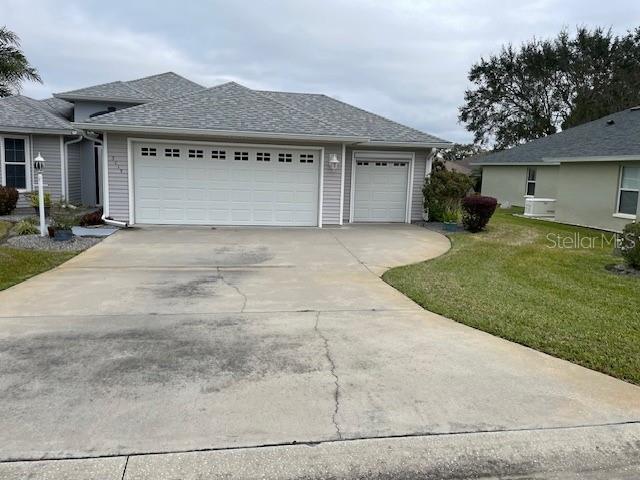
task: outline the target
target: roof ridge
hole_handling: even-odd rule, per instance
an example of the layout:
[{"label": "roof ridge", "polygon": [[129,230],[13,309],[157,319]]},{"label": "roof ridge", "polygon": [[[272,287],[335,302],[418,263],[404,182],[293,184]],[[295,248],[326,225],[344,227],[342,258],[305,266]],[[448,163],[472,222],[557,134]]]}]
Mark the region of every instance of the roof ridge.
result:
[{"label": "roof ridge", "polygon": [[325,125],[335,128],[341,129],[350,134],[356,136],[360,135],[349,129],[342,125],[332,123],[325,120],[319,117],[297,107],[281,101],[272,98],[267,95],[263,94],[256,90],[250,89],[234,82],[230,82],[245,88],[254,94],[273,102],[304,114],[310,117],[315,119]]},{"label": "roof ridge", "polygon": [[171,97],[157,100],[142,104],[136,105],[131,106],[123,109],[94,116],[89,119],[89,123],[96,119],[102,119],[106,117],[112,116],[120,111],[131,111],[151,106],[156,106],[163,103],[173,101],[193,95],[201,94],[235,82],[226,82],[221,84],[198,91],[194,92],[187,93],[176,97]]},{"label": "roof ridge", "polygon": [[26,96],[20,95],[16,95],[15,97],[24,104],[36,109],[43,113],[55,121],[59,125],[72,130],[74,129],[72,125],[67,121],[60,117],[41,105],[38,100]]},{"label": "roof ridge", "polygon": [[153,78],[155,78],[167,75],[171,75],[177,77],[181,79],[189,82],[204,89],[208,88],[195,82],[190,79],[176,73],[172,71],[165,72],[151,75],[130,80],[124,81],[124,83],[129,84],[132,82],[136,82]]}]

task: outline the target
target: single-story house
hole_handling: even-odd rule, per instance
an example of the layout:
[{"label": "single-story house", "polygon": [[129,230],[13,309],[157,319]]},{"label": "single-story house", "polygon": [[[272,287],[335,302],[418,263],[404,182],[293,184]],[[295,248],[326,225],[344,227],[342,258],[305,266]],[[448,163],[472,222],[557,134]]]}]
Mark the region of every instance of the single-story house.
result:
[{"label": "single-story house", "polygon": [[637,221],[639,208],[640,176],[640,108],[631,108],[512,148],[476,157],[472,165],[482,167],[482,194],[497,197],[500,204],[527,207],[524,213],[533,216],[551,216],[558,222],[620,232],[626,224]]},{"label": "single-story house", "polygon": [[39,152],[45,159],[45,183],[53,198],[88,205],[102,205],[107,217],[132,224],[269,225],[298,226],[340,225],[350,222],[409,222],[423,219],[422,189],[437,148],[448,148],[451,143],[324,95],[253,90],[231,81],[208,89],[171,72],[131,81],[119,81],[56,94],[50,99],[38,101],[21,96],[0,99],[0,140],[2,184],[16,186],[21,192],[20,208],[25,206],[24,194],[34,189],[33,159]]}]

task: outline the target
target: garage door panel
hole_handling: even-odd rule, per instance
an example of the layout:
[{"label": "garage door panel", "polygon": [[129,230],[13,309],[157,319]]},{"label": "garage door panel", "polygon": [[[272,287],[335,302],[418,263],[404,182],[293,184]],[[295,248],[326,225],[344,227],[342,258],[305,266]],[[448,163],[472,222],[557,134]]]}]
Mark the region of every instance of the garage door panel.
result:
[{"label": "garage door panel", "polygon": [[406,218],[407,188],[409,169],[409,164],[405,162],[378,162],[356,162],[355,178],[354,207],[354,221],[369,222],[404,222]]},{"label": "garage door panel", "polygon": [[[318,152],[314,152],[314,164],[299,163],[299,151],[291,149],[210,146],[212,147],[146,143],[134,146],[134,196],[135,222],[142,223],[248,225],[317,225],[319,176]],[[156,148],[159,153],[156,157],[141,155],[141,147]],[[180,149],[181,157],[164,157],[165,149]],[[279,153],[291,153],[293,161],[289,163],[277,161]],[[257,161],[256,152],[270,153],[271,162]],[[202,158],[187,157],[188,150],[202,150]],[[212,151],[226,151],[226,159],[212,158]],[[235,151],[248,153],[248,160],[235,160]]]}]

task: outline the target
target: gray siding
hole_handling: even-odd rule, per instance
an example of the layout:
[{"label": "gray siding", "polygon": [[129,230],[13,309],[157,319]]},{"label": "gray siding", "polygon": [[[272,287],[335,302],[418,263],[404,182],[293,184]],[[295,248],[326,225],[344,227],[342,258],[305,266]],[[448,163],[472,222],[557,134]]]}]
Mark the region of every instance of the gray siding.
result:
[{"label": "gray siding", "polygon": [[109,133],[107,136],[107,152],[109,191],[109,216],[117,220],[128,221],[129,217],[128,169],[127,142],[127,135]]},{"label": "gray siding", "polygon": [[342,144],[330,145],[325,146],[324,167],[323,200],[323,209],[322,213],[323,225],[336,225],[340,223],[340,208],[341,186],[341,169],[332,170],[329,164],[329,158],[331,154],[337,154],[341,163],[342,161]]},{"label": "gray siding", "polygon": [[136,105],[135,103],[112,102],[98,101],[76,101],[74,108],[74,121],[78,122],[88,120],[92,114],[99,112],[108,110],[109,107],[113,107],[118,110]]},{"label": "gray siding", "polygon": [[76,143],[67,146],[68,187],[67,200],[73,204],[80,204],[82,201],[81,186],[81,147],[80,143]]}]

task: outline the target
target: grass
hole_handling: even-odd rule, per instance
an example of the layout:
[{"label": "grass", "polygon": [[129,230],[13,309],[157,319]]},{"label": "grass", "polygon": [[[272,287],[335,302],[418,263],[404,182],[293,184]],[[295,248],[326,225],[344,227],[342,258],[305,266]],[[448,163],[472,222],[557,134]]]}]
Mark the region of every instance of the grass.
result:
[{"label": "grass", "polygon": [[[621,258],[613,256],[613,246],[601,242],[602,232],[513,216],[510,211],[497,211],[486,231],[478,234],[456,233],[451,235],[452,249],[443,256],[426,262],[393,269],[383,275],[384,280],[427,309],[467,325],[633,383],[640,384],[640,277],[617,276],[605,270],[606,264],[621,263]],[[587,243],[596,243],[592,248],[551,248],[558,238],[575,239],[578,234]]]},{"label": "grass", "polygon": [[3,246],[1,242],[8,233],[13,224],[0,220],[0,290],[3,290],[45,271],[49,270],[63,263],[76,255],[77,252],[53,252],[24,250]]}]

